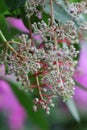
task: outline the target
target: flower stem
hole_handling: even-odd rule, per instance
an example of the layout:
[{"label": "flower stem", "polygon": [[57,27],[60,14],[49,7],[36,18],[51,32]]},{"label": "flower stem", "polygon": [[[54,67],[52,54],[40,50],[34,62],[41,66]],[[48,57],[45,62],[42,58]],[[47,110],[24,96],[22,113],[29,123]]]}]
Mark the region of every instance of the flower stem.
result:
[{"label": "flower stem", "polygon": [[[52,23],[51,24],[53,25],[55,21],[54,17],[54,13],[53,0],[50,0],[50,5],[51,13],[51,17]],[[54,34],[54,39],[55,45],[55,49],[57,49],[57,36],[55,31]],[[59,75],[59,65],[57,60],[56,62],[56,66],[58,75]]]},{"label": "flower stem", "polygon": [[14,50],[14,49],[9,43],[6,39],[1,30],[0,31],[0,35],[4,43],[6,43],[6,46],[10,48],[10,50],[14,52],[15,54],[21,58],[26,58],[22,55],[19,55],[17,51]]},{"label": "flower stem", "polygon": [[30,33],[31,45],[32,46],[33,46],[32,37],[32,27],[30,17],[28,20],[29,29]]},{"label": "flower stem", "polygon": [[20,45],[22,43],[12,40],[7,42],[11,43]]},{"label": "flower stem", "polygon": [[51,23],[53,26],[54,20],[54,11],[53,4],[53,0],[50,0],[50,4],[51,14]]},{"label": "flower stem", "polygon": [[0,35],[3,41],[6,43],[7,41],[1,30],[0,31]]},{"label": "flower stem", "polygon": [[38,76],[36,76],[36,80],[39,93],[41,100],[45,102],[46,104],[46,100],[44,99],[42,94],[41,91],[40,86],[39,88],[40,85]]}]

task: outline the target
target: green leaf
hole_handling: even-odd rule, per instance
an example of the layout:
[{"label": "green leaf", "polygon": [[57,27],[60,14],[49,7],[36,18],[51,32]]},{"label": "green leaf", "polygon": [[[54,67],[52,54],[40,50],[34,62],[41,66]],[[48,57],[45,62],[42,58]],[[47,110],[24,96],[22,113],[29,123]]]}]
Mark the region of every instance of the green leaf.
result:
[{"label": "green leaf", "polygon": [[[66,7],[65,3],[62,1],[61,0],[60,4],[54,2],[53,4],[54,8],[54,16],[55,20],[60,20],[61,22],[61,23],[65,24],[68,20],[72,20],[78,28],[82,22],[84,22],[85,19],[82,17],[76,18],[71,15]],[[49,14],[51,15],[50,12],[51,14],[50,4],[49,3],[44,6],[44,11]]]},{"label": "green leaf", "polygon": [[13,83],[12,81],[8,81],[8,83],[9,83],[11,87],[18,99],[25,109],[29,117],[35,124],[39,126],[41,130],[48,130],[49,129],[48,126],[48,122],[46,116],[42,110],[38,110],[37,112],[34,112],[32,108],[33,104],[32,101],[33,101],[30,95],[25,94],[22,90],[18,89],[18,83]]},{"label": "green leaf", "polygon": [[68,0],[71,2],[81,2],[83,0]]},{"label": "green leaf", "polygon": [[29,28],[29,25],[28,20],[26,16],[26,13],[24,7],[22,7],[20,8],[21,16],[21,17],[25,26],[28,28]]},{"label": "green leaf", "polygon": [[72,115],[77,122],[80,122],[80,119],[78,111],[74,102],[71,98],[70,100],[66,102],[66,104]]},{"label": "green leaf", "polygon": [[4,1],[2,0],[0,0],[0,14],[3,14],[7,9],[7,7]]},{"label": "green leaf", "polygon": [[5,0],[5,1],[7,5],[10,10],[11,11],[15,10],[15,9],[20,7],[24,4],[26,0]]}]

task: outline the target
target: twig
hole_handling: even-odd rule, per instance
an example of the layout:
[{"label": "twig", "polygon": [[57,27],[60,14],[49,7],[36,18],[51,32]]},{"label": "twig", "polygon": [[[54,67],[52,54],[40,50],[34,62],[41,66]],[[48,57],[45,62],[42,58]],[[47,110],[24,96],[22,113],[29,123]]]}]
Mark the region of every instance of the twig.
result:
[{"label": "twig", "polygon": [[37,77],[36,75],[36,80],[39,93],[41,100],[43,100],[46,104],[46,101],[43,97],[42,92],[41,94],[41,90],[39,86],[40,86],[39,81],[38,75]]},{"label": "twig", "polygon": [[17,51],[14,50],[14,49],[9,43],[6,39],[1,30],[0,31],[0,35],[2,39],[4,42],[5,44],[6,42],[6,47],[7,45],[10,49],[12,51],[18,56],[21,58],[26,59],[25,56],[21,55],[19,55]]}]

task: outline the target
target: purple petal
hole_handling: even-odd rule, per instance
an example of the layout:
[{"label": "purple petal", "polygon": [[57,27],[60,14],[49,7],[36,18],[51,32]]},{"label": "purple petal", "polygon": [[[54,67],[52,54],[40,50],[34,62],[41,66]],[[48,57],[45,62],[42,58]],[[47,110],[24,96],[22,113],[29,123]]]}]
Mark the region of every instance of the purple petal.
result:
[{"label": "purple petal", "polygon": [[87,43],[86,42],[82,42],[81,47],[79,59],[77,69],[76,67],[76,71],[74,75],[74,79],[78,82],[84,86],[87,86]]},{"label": "purple petal", "polygon": [[87,111],[87,99],[86,101],[87,97],[87,91],[84,90],[76,86],[75,93],[74,97],[73,97],[75,102],[76,102],[77,107],[81,110],[83,111]]},{"label": "purple petal", "polygon": [[25,26],[22,20],[23,19],[11,17],[7,17],[6,20],[7,24],[11,27],[15,28],[21,31],[21,32],[28,33],[29,33],[29,31]]},{"label": "purple petal", "polygon": [[8,114],[8,119],[9,125],[11,129],[12,130],[21,130],[23,126],[25,120],[26,114],[23,108],[19,102],[18,101],[16,97],[12,91],[8,83],[3,80],[0,80],[0,110],[3,110],[7,112]]},{"label": "purple petal", "polygon": [[[74,77],[75,80],[85,87],[87,87],[87,42],[85,41],[80,41],[81,49],[80,50],[80,54],[79,58],[78,65],[75,72]],[[87,100],[86,102],[87,96],[87,92],[84,90],[76,86],[75,95],[74,94],[74,99],[79,109],[83,110],[87,110]]]},{"label": "purple petal", "polygon": [[82,70],[83,68],[83,72],[85,70],[87,74],[87,42],[85,41],[84,40],[81,44],[81,48],[79,60],[79,68],[80,66]]}]

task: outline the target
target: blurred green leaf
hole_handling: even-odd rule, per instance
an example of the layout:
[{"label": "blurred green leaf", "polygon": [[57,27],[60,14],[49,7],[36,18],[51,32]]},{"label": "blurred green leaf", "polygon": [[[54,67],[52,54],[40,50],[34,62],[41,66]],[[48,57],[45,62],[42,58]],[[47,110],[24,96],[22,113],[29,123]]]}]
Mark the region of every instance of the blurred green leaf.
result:
[{"label": "blurred green leaf", "polygon": [[5,113],[4,112],[0,112],[0,130],[10,130],[8,123],[6,119]]},{"label": "blurred green leaf", "polygon": [[5,1],[7,5],[10,10],[11,11],[15,10],[15,9],[20,7],[24,4],[26,0],[5,0]]},{"label": "blurred green leaf", "polygon": [[4,13],[7,9],[7,7],[4,1],[2,0],[0,0],[0,14]]},{"label": "blurred green leaf", "polygon": [[29,25],[28,20],[26,16],[26,13],[24,7],[21,7],[20,9],[21,15],[21,17],[25,26],[29,29]]},{"label": "blurred green leaf", "polygon": [[81,2],[83,0],[68,0],[71,2]]},{"label": "blurred green leaf", "polygon": [[70,100],[66,102],[66,104],[72,115],[77,122],[80,122],[80,119],[78,111],[74,102],[71,98]]},{"label": "blurred green leaf", "polygon": [[49,129],[48,126],[48,122],[46,116],[42,110],[38,110],[37,112],[34,112],[32,108],[33,104],[32,102],[33,100],[30,95],[25,94],[22,90],[18,89],[18,84],[16,83],[11,82],[13,81],[8,81],[11,86],[11,87],[18,99],[25,109],[30,119],[39,127],[40,127],[40,130],[48,130]]}]

